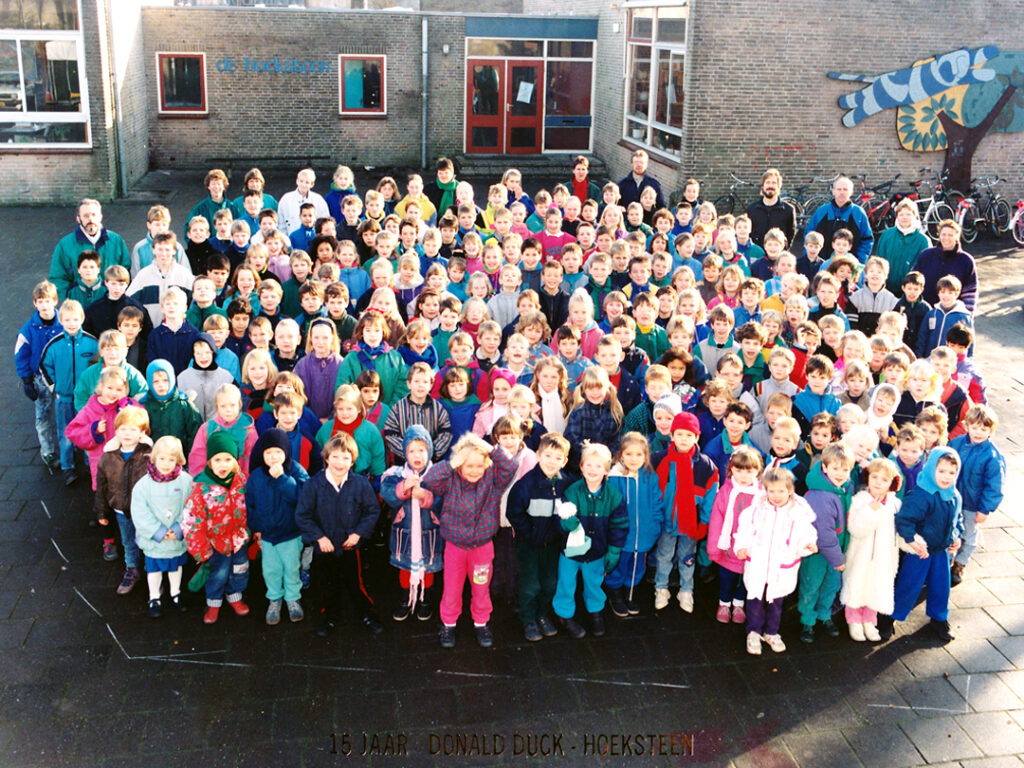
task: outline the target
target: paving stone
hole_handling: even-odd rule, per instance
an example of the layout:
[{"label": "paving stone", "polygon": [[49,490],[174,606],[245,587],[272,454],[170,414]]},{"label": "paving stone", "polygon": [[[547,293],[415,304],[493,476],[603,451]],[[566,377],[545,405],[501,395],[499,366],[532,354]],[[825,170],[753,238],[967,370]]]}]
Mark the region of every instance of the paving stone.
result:
[{"label": "paving stone", "polygon": [[981,579],[965,578],[962,583],[951,591],[950,607],[963,608],[984,607],[994,605],[1001,605],[1002,601],[986,588],[983,583],[989,579]]},{"label": "paving stone", "polygon": [[933,763],[982,756],[982,753],[952,717],[946,716],[901,722],[899,726],[904,732],[928,763]]},{"label": "paving stone", "polygon": [[990,640],[975,640],[958,638],[955,642],[950,643],[946,648],[949,654],[955,658],[967,673],[991,672],[1012,669],[1013,665],[997,648]]},{"label": "paving stone", "polygon": [[974,712],[1015,709],[1022,706],[1021,700],[1003,681],[997,674],[978,674],[951,676],[949,679],[951,683],[964,698]]},{"label": "paving stone", "polygon": [[961,713],[966,711],[963,698],[950,684],[948,679],[944,677],[939,677],[910,682],[896,685],[897,689],[911,707],[921,712],[942,712]]},{"label": "paving stone", "polygon": [[983,609],[977,608],[949,610],[949,622],[953,635],[958,639],[977,639],[995,637],[1002,634],[1003,628]]},{"label": "paving stone", "polygon": [[984,586],[1004,603],[1009,604],[1017,604],[1024,603],[1024,578],[1017,576],[1011,577],[985,578],[981,580]]},{"label": "paving stone", "polygon": [[1024,610],[1019,606],[1013,606],[1006,605],[1002,606],[990,606],[984,609],[1000,627],[1006,634],[1018,636],[1024,635]]},{"label": "paving stone", "polygon": [[901,661],[916,678],[933,677],[948,674],[957,674],[965,671],[948,646],[934,648],[921,648],[912,650],[902,656]]},{"label": "paving stone", "polygon": [[877,725],[856,729],[844,728],[842,732],[865,768],[887,768],[894,765],[912,765],[921,760],[921,755],[903,731],[895,725]]},{"label": "paving stone", "polygon": [[816,733],[800,734],[791,734],[782,738],[801,768],[832,768],[836,766],[853,767],[862,765],[853,749],[844,738],[842,733],[835,731],[821,731]]},{"label": "paving stone", "polygon": [[999,756],[995,757],[987,757],[974,760],[966,760],[961,762],[962,768],[1020,768],[1024,764],[1019,757],[1013,756]]},{"label": "paving stone", "polygon": [[1024,753],[1024,726],[1007,712],[985,712],[954,717],[957,722],[986,756],[1003,755],[1016,755]]}]

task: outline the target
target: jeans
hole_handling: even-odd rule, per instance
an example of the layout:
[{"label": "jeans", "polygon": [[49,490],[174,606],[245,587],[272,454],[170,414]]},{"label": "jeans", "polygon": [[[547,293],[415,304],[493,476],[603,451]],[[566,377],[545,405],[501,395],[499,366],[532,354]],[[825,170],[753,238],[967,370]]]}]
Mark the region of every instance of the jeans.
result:
[{"label": "jeans", "polygon": [[267,599],[272,601],[284,599],[289,602],[299,601],[301,586],[299,574],[299,564],[302,547],[302,538],[298,536],[293,539],[275,544],[261,539],[260,546],[262,557],[262,573],[264,578]]},{"label": "jeans", "polygon": [[75,447],[65,435],[65,431],[67,426],[76,414],[73,396],[57,397],[55,407],[56,427],[58,436],[60,465],[62,470],[74,469],[75,463]]},{"label": "jeans", "polygon": [[746,589],[743,579],[743,574],[739,572],[735,572],[719,565],[719,573],[720,577],[719,586],[719,600],[721,604],[726,604],[730,603],[742,605],[746,598]]},{"label": "jeans", "polygon": [[945,551],[940,551],[924,559],[909,553],[903,558],[896,579],[894,609],[892,616],[893,620],[904,621],[914,607],[923,586],[927,583],[926,612],[929,618],[939,621],[948,621],[948,600],[951,586],[949,557]]},{"label": "jeans", "polygon": [[55,398],[53,393],[46,385],[41,374],[37,373],[34,378],[35,389],[38,397],[34,404],[35,426],[40,446],[40,453],[43,458],[56,454],[58,450],[58,439],[55,418]]},{"label": "jeans", "polygon": [[675,567],[679,569],[680,591],[693,593],[694,583],[694,567],[697,542],[688,536],[668,531],[661,534],[656,547],[656,560],[655,589],[667,589],[671,570]]},{"label": "jeans", "polygon": [[134,524],[130,517],[121,512],[117,512],[116,516],[119,528],[122,545],[124,550],[125,562],[126,568],[133,569],[138,569],[140,560],[140,550],[136,541],[136,532]]},{"label": "jeans", "polygon": [[604,562],[602,557],[590,562],[580,562],[561,555],[558,564],[558,582],[553,603],[554,612],[563,619],[568,619],[574,616],[576,608],[576,601],[575,597],[577,574],[582,575],[584,605],[588,613],[597,613],[603,609],[606,601],[606,596],[602,588],[602,582],[604,578]]},{"label": "jeans", "polygon": [[470,612],[475,625],[484,625],[489,621],[492,610],[490,591],[490,584],[493,573],[494,545],[492,541],[486,543],[473,549],[464,549],[447,542],[444,553],[443,591],[439,614],[443,624],[454,627],[463,609],[463,591],[466,578],[470,579],[471,595]]},{"label": "jeans", "polygon": [[249,570],[249,564],[246,546],[241,546],[239,550],[227,556],[215,551],[208,562],[212,568],[205,585],[205,590],[208,606],[219,607],[226,596],[229,602],[236,602],[242,599],[242,593],[248,584]]},{"label": "jeans", "polygon": [[974,520],[975,512],[964,510],[963,514],[964,520],[964,529],[961,539],[961,546],[954,558],[955,562],[960,564],[966,566],[971,556],[977,548],[979,530],[978,525]]}]

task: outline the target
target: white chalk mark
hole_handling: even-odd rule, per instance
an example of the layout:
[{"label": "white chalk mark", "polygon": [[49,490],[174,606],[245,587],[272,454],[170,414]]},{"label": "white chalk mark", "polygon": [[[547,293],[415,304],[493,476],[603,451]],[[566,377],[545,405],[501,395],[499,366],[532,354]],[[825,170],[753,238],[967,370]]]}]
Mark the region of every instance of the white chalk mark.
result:
[{"label": "white chalk mark", "polygon": [[73,590],[80,598],[95,614],[101,618],[103,618],[103,616],[97,608],[89,601],[85,597],[76,587],[73,587]]},{"label": "white chalk mark", "polygon": [[54,539],[51,536],[50,540],[53,546],[63,561],[67,564],[71,563],[61,550]]},{"label": "white chalk mark", "polygon": [[969,697],[970,691],[971,676],[969,673],[966,677],[966,681],[964,697],[965,701],[965,714],[970,713]]},{"label": "white chalk mark", "polygon": [[322,669],[335,671],[356,672],[379,673],[384,671],[380,669],[356,667],[326,665],[307,663],[284,662],[276,665],[277,666],[291,667],[311,669]]},{"label": "white chalk mark", "polygon": [[130,657],[134,660],[141,660],[163,662],[201,665],[240,668],[251,668],[255,665],[244,663],[213,661],[209,661],[176,657],[171,657],[154,655],[152,656],[146,656]]},{"label": "white chalk mark", "polygon": [[434,672],[440,674],[478,678],[503,679],[517,679],[517,677],[513,675],[482,673],[476,673],[447,670],[441,670],[439,669]]},{"label": "white chalk mark", "polygon": [[119,648],[127,660],[132,660],[136,657],[129,655],[112,629],[109,623],[107,623],[106,627],[109,633],[112,637]]},{"label": "white chalk mark", "polygon": [[634,682],[572,677],[566,677],[565,680],[576,682],[582,682],[622,686],[637,687],[657,687],[675,689],[690,689],[692,686],[684,685],[642,681]]},{"label": "white chalk mark", "polygon": [[921,706],[909,706],[889,704],[869,704],[868,707],[879,708],[884,708],[906,710],[918,710],[944,712],[954,714],[963,714],[962,710],[955,710],[944,708]]},{"label": "white chalk mark", "polygon": [[223,653],[227,653],[227,649],[220,649],[216,650],[202,651],[180,653],[154,654],[162,658],[191,657],[189,656],[207,655]]},{"label": "white chalk mark", "polygon": [[44,501],[40,500],[40,502],[45,513],[47,517],[47,518],[52,519],[52,517]]}]

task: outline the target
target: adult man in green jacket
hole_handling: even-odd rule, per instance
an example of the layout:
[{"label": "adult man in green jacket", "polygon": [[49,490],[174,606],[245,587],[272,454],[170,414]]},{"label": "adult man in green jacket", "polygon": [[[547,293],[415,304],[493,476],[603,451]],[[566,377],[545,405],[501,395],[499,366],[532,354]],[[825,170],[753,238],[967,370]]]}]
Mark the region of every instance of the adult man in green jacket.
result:
[{"label": "adult man in green jacket", "polygon": [[118,265],[130,268],[130,253],[122,237],[102,226],[102,211],[100,203],[96,199],[85,198],[79,203],[76,218],[78,226],[58,242],[53,253],[48,279],[57,286],[59,297],[63,300],[66,296],[68,289],[77,281],[78,259],[80,253],[86,250],[95,250],[101,255],[101,277],[108,267]]}]

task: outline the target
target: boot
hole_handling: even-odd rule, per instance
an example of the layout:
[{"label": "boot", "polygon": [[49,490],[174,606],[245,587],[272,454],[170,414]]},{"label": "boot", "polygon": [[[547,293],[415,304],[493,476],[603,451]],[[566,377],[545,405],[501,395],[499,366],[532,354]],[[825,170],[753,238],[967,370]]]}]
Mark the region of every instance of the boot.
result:
[{"label": "boot", "polygon": [[951,564],[951,586],[957,586],[962,582],[965,565],[955,561]]},{"label": "boot", "polygon": [[608,601],[614,615],[621,618],[630,615],[623,594],[623,589],[619,587],[617,588],[610,588],[608,591]]}]

